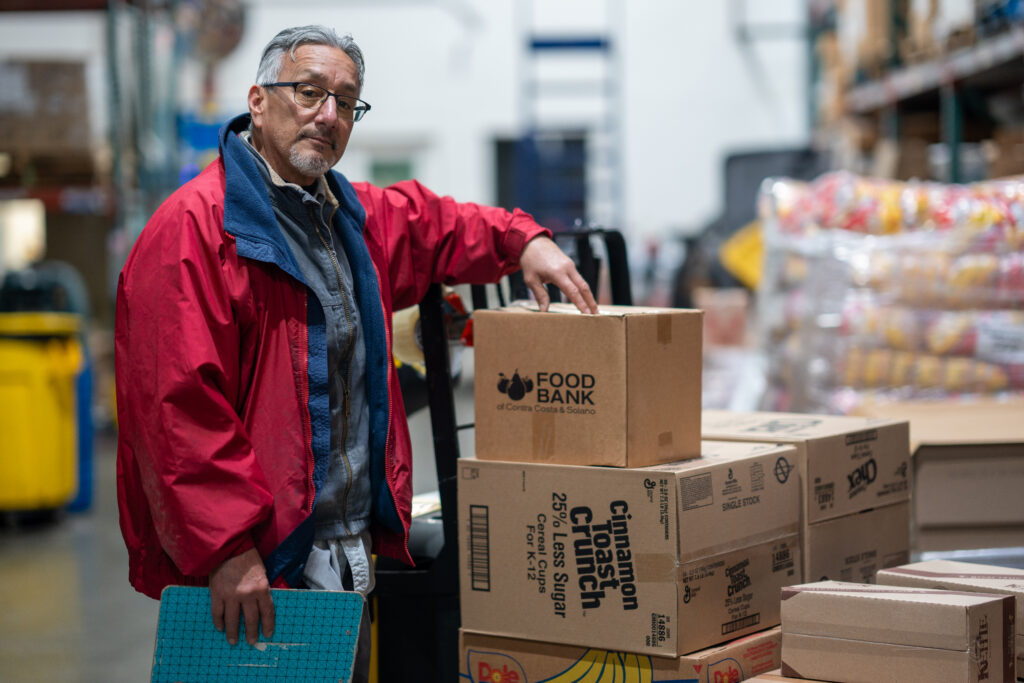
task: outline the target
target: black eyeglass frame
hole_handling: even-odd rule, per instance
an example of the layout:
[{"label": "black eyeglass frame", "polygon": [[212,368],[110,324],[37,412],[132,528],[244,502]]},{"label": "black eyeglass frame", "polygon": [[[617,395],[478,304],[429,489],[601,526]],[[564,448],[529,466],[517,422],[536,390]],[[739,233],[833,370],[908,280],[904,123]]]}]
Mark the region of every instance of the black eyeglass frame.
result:
[{"label": "black eyeglass frame", "polygon": [[297,81],[293,82],[278,82],[261,85],[261,87],[291,87],[293,90],[293,100],[296,93],[297,86],[301,85],[313,87],[323,91],[326,95],[312,110],[320,109],[328,97],[334,97],[337,104],[338,98],[355,101],[357,105],[353,106],[353,122],[357,122],[361,120],[365,114],[371,110],[371,105],[365,101],[359,98],[347,95],[343,95],[334,93],[321,86],[307,82]]}]

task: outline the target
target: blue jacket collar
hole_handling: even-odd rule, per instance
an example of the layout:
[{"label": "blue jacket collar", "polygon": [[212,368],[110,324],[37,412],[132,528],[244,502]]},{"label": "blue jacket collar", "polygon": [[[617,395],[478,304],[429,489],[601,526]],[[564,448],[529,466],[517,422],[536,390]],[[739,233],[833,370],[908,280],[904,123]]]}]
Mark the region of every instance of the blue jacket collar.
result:
[{"label": "blue jacket collar", "polygon": [[[225,166],[226,182],[224,205],[224,230],[235,237],[238,254],[244,257],[276,264],[298,280],[303,281],[299,268],[278,227],[273,208],[257,163],[237,135],[249,127],[251,119],[250,115],[245,114],[235,117],[222,127],[219,134],[219,149]],[[365,211],[351,183],[342,175],[332,170],[327,175],[328,185],[340,204],[334,223],[335,230],[355,230],[360,237],[365,221]]]}]

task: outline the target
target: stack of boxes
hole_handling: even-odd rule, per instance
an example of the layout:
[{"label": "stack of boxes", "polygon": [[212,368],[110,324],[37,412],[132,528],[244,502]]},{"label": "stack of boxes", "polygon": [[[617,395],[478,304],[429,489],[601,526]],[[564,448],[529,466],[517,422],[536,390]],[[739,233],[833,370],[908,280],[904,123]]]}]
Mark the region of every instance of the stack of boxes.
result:
[{"label": "stack of boxes", "polygon": [[461,673],[472,681],[565,680],[737,681],[779,666],[779,589],[801,580],[799,537],[800,503],[798,477],[775,477],[779,461],[793,462],[796,449],[773,444],[702,443],[700,437],[702,313],[692,310],[606,307],[599,316],[582,316],[569,307],[554,306],[555,314],[520,307],[499,311],[479,311],[474,315],[476,458],[459,461]]},{"label": "stack of boxes", "polygon": [[792,445],[798,453],[793,465],[800,474],[803,490],[801,498],[801,536],[803,540],[803,576],[806,581],[829,579],[866,583],[872,583],[877,570],[909,562],[910,532],[910,475],[909,427],[906,421],[854,417],[776,413],[739,413],[723,411],[703,411],[702,422],[704,439],[771,442]]},{"label": "stack of boxes", "polygon": [[906,422],[815,416],[705,412],[701,412],[701,312],[690,310],[603,306],[601,316],[581,316],[572,306],[555,307],[545,315],[528,306],[475,313],[476,457],[459,462],[459,486],[462,673],[477,682],[506,665],[524,680],[549,678],[600,662],[611,671],[629,659],[665,675],[651,680],[711,680],[711,659],[734,662],[729,680],[741,680],[779,666],[780,588],[823,577],[871,581],[877,569],[907,562],[909,542],[909,448]]}]

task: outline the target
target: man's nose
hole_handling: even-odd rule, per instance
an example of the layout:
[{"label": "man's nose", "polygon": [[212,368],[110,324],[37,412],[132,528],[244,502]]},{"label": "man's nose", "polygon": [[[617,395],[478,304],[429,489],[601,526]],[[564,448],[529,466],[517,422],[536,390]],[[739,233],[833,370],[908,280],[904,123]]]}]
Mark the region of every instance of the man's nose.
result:
[{"label": "man's nose", "polygon": [[338,120],[337,100],[334,97],[328,96],[318,109],[317,113],[316,120],[329,124],[332,124]]}]

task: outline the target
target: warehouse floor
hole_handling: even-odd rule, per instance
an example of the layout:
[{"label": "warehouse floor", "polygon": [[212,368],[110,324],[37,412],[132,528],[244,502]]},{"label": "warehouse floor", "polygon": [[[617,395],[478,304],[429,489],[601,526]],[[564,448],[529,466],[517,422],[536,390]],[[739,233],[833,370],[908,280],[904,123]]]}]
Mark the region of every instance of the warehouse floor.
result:
[{"label": "warehouse floor", "polygon": [[32,526],[6,524],[0,534],[0,679],[7,681],[60,681],[68,683],[120,682],[135,683],[149,679],[159,603],[132,590],[127,581],[127,556],[117,523],[114,465],[115,439],[110,435],[97,438],[94,463],[96,484],[92,508],[84,513],[70,514],[57,522]]}]

